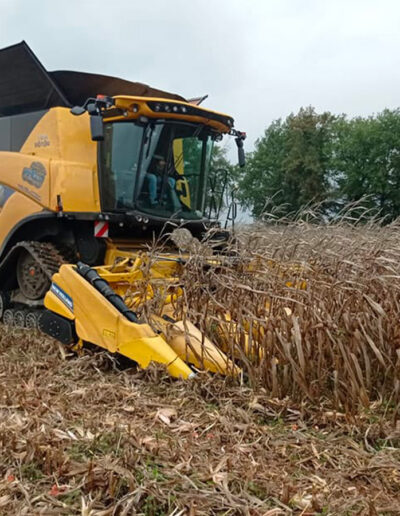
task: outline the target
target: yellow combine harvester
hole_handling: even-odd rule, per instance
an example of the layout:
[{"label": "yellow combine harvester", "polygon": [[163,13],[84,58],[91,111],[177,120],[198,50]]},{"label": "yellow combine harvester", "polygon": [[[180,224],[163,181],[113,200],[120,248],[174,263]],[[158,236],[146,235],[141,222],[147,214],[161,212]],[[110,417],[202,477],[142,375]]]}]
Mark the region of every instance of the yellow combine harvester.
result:
[{"label": "yellow combine harvester", "polygon": [[[171,316],[171,305],[180,292],[176,284],[183,257],[172,244],[155,258],[148,255],[146,245],[172,222],[187,229],[199,239],[215,223],[206,215],[206,202],[210,197],[208,174],[213,143],[226,134],[234,135],[239,151],[239,160],[242,165],[244,133],[235,131],[232,117],[199,107],[198,99],[188,101],[181,97],[140,84],[106,76],[70,71],[47,72],[24,42],[0,51],[0,315],[5,324],[31,328],[36,327],[65,344],[79,345],[88,342],[130,358],[144,368],[152,361],[165,364],[172,376],[190,378],[197,367],[223,373],[238,371],[222,352],[187,321],[175,321]],[[155,295],[153,282],[164,296],[159,311],[141,321],[136,312],[141,303]],[[145,291],[137,286],[145,284]]]}]

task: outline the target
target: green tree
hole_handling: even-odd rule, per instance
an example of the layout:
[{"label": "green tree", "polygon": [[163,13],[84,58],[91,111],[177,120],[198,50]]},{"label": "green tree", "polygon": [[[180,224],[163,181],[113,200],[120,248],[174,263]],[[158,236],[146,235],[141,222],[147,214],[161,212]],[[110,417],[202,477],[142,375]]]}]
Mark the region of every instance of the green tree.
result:
[{"label": "green tree", "polygon": [[211,169],[214,170],[221,169],[226,168],[224,169],[230,170],[232,166],[227,156],[227,148],[217,143],[214,143],[212,151],[211,160]]},{"label": "green tree", "polygon": [[328,112],[317,114],[312,107],[300,109],[297,115],[292,114],[284,120],[275,120],[266,130],[264,136],[255,143],[255,151],[249,155],[246,169],[241,177],[240,186],[241,200],[252,209],[254,217],[260,217],[266,208],[267,202],[271,206],[279,206],[282,216],[294,213],[311,202],[319,202],[325,200],[330,194],[331,186],[329,178],[330,174],[333,135],[335,130],[335,117]]},{"label": "green tree", "polygon": [[337,127],[337,138],[334,144],[334,165],[341,201],[345,204],[353,201],[357,201],[366,196],[362,204],[390,220],[400,215],[400,109],[391,111],[386,110],[374,117],[362,118],[358,117],[349,121],[342,119]]}]

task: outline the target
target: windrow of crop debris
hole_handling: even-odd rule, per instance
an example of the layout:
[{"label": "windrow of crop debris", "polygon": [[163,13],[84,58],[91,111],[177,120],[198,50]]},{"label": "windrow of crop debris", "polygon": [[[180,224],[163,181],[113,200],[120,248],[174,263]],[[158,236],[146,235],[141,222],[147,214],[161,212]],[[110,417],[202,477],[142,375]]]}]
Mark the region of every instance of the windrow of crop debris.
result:
[{"label": "windrow of crop debris", "polygon": [[207,265],[208,253],[198,249],[186,264],[182,280],[185,294],[176,311],[195,322],[214,342],[218,342],[243,368],[243,380],[256,388],[263,387],[273,397],[283,398],[287,396],[296,401],[306,400],[318,403],[328,399],[333,409],[352,413],[376,400],[385,400],[392,409],[399,403],[400,383],[400,232],[399,223],[384,226],[379,222],[356,222],[342,219],[339,223],[320,225],[308,222],[276,223],[250,227],[238,231],[235,240],[231,242],[225,262]]}]

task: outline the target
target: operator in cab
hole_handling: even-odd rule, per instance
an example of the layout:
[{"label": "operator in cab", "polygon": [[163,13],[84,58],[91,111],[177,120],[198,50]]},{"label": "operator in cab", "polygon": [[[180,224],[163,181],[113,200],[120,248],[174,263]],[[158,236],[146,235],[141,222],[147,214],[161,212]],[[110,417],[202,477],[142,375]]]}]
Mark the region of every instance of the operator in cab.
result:
[{"label": "operator in cab", "polygon": [[[146,175],[149,195],[149,203],[152,208],[156,207],[164,202],[165,198],[166,197],[171,199],[173,205],[180,205],[179,199],[175,190],[176,180],[180,177],[174,166],[167,166],[167,162],[163,156],[159,155],[154,155],[153,162]],[[163,195],[163,199],[159,198]]]}]

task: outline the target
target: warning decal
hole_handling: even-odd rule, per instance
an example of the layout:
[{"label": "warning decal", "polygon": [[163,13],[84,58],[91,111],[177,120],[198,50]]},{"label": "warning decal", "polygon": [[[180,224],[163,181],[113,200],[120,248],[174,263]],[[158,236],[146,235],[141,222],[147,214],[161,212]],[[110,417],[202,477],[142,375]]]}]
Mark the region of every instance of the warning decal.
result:
[{"label": "warning decal", "polygon": [[94,224],[94,236],[98,238],[102,238],[101,237],[105,238],[109,236],[109,224],[108,222],[100,221],[96,221]]}]

